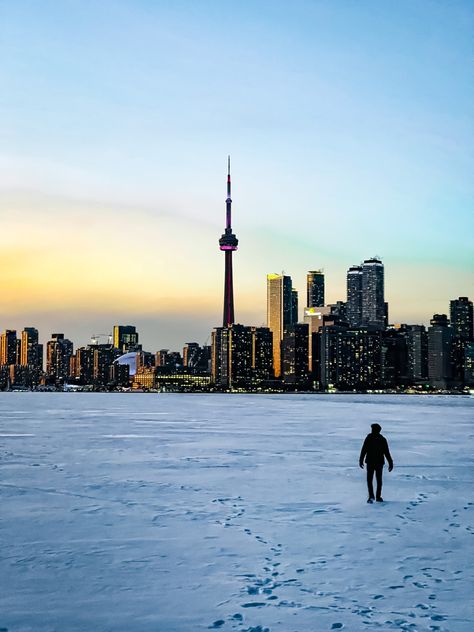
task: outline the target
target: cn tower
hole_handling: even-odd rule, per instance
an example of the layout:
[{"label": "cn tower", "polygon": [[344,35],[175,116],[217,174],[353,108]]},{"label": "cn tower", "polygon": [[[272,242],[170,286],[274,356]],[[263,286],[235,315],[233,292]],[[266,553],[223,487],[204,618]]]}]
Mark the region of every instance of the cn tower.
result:
[{"label": "cn tower", "polygon": [[233,251],[237,250],[238,244],[238,240],[232,231],[231,224],[231,204],[232,206],[231,194],[230,155],[228,161],[227,189],[226,208],[226,226],[225,231],[219,240],[220,250],[225,252],[225,270],[224,293],[223,326],[228,327],[234,323],[233,277],[232,258]]}]

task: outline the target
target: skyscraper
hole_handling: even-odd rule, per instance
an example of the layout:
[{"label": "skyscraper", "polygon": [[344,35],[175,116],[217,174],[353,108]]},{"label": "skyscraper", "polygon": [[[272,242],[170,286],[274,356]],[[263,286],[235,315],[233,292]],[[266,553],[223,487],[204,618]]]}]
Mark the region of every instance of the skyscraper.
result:
[{"label": "skyscraper", "polygon": [[70,375],[70,360],[73,354],[73,343],[69,340],[64,338],[64,333],[53,333],[50,340],[47,344],[47,350],[46,371],[50,379],[57,382],[67,380]]},{"label": "skyscraper", "polygon": [[104,386],[109,382],[110,376],[110,367],[118,356],[119,351],[111,344],[96,344],[91,346],[93,349],[93,383],[97,386]]},{"label": "skyscraper", "polygon": [[252,378],[253,346],[253,339],[254,333],[251,327],[238,324],[234,324],[227,327],[216,327],[212,333],[212,372],[213,382],[217,385],[225,388],[242,387],[248,386]]},{"label": "skyscraper", "polygon": [[238,240],[232,231],[231,222],[231,204],[232,206],[231,191],[230,158],[229,155],[228,160],[227,191],[226,206],[226,226],[225,231],[219,241],[220,250],[225,252],[225,271],[224,294],[223,326],[227,327],[233,324],[235,319],[234,312],[233,285],[233,279],[232,256],[233,251],[237,250],[238,244]]},{"label": "skyscraper", "polygon": [[292,306],[291,320],[292,324],[294,324],[298,322],[298,291],[294,288],[292,288],[292,292],[291,296]]},{"label": "skyscraper", "polygon": [[454,335],[464,340],[471,341],[474,335],[473,328],[473,303],[466,297],[460,297],[457,299],[450,301],[450,317]]},{"label": "skyscraper", "polygon": [[350,390],[363,390],[380,387],[382,374],[381,332],[370,328],[348,329],[346,325],[324,325],[321,331],[320,350],[320,366],[321,384],[324,388],[333,387]]},{"label": "skyscraper", "polygon": [[452,378],[452,349],[453,331],[449,324],[449,320],[445,314],[435,314],[430,321],[430,326],[428,329],[428,374],[431,385],[440,388],[446,388],[449,384]]},{"label": "skyscraper", "polygon": [[136,350],[140,350],[138,343],[139,337],[135,326],[127,325],[126,326],[120,325],[114,325],[113,332],[113,344],[114,348],[119,349],[123,353]]},{"label": "skyscraper", "polygon": [[356,328],[361,326],[362,322],[362,266],[351,266],[347,273],[347,296],[346,309],[347,319],[350,326]]},{"label": "skyscraper", "polygon": [[281,342],[283,338],[284,327],[293,324],[294,312],[294,302],[292,290],[292,282],[291,277],[285,275],[271,274],[267,274],[267,326],[272,331],[273,339],[273,360],[275,377],[281,376]]},{"label": "skyscraper", "polygon": [[428,374],[428,339],[425,327],[422,325],[412,325],[408,327],[407,336],[408,370],[408,377],[409,383],[414,384],[426,381]]},{"label": "skyscraper", "polygon": [[282,372],[285,383],[290,384],[298,385],[302,387],[307,386],[309,370],[309,325],[306,323],[295,323],[285,327],[282,342]]},{"label": "skyscraper", "polygon": [[20,364],[23,366],[27,366],[41,371],[43,359],[42,361],[43,346],[37,341],[39,340],[38,329],[31,327],[25,327],[21,335],[21,355]]},{"label": "skyscraper", "polygon": [[316,270],[307,272],[307,308],[316,307],[323,307],[325,304],[325,280],[323,270]]},{"label": "skyscraper", "polygon": [[92,384],[94,377],[94,345],[89,345],[86,347],[77,348],[74,365],[74,376],[79,383],[83,385]]},{"label": "skyscraper", "polygon": [[451,325],[453,332],[453,345],[452,352],[453,378],[457,383],[461,383],[465,381],[465,373],[466,349],[473,340],[473,303],[466,297],[460,297],[450,302],[450,311]]},{"label": "skyscraper", "polygon": [[5,365],[5,366],[18,364],[18,342],[16,334],[16,330],[5,330],[0,336],[0,366]]},{"label": "skyscraper", "polygon": [[307,307],[304,311],[304,323],[308,324],[309,328],[308,361],[309,372],[314,372],[319,362],[318,352],[319,353],[318,345],[313,343],[317,342],[320,329],[331,316],[331,306],[325,307]]},{"label": "skyscraper", "polygon": [[385,306],[384,295],[384,267],[382,262],[377,258],[372,258],[364,261],[362,268],[362,325],[384,329],[386,319],[385,315],[389,308]]},{"label": "skyscraper", "polygon": [[252,327],[252,358],[253,380],[258,383],[264,380],[270,380],[273,376],[273,339],[272,332],[266,327]]}]

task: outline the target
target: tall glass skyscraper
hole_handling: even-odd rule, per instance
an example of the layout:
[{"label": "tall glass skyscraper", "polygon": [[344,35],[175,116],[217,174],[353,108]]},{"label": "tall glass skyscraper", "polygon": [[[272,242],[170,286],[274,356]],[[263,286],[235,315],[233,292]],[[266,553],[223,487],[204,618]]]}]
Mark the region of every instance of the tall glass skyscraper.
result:
[{"label": "tall glass skyscraper", "polygon": [[323,307],[325,304],[325,282],[323,270],[317,270],[315,271],[309,271],[307,274],[307,307]]},{"label": "tall glass skyscraper", "polygon": [[364,261],[362,268],[362,325],[374,327],[381,329],[385,329],[386,309],[384,297],[384,267],[382,262],[376,258],[372,258]]},{"label": "tall glass skyscraper", "polygon": [[351,266],[347,273],[347,295],[346,312],[347,320],[352,328],[356,328],[360,327],[362,323],[362,279],[363,271],[362,266]]},{"label": "tall glass skyscraper", "polygon": [[454,335],[464,340],[470,341],[473,340],[473,303],[466,297],[460,297],[457,299],[450,301],[450,317]]},{"label": "tall glass skyscraper", "polygon": [[289,325],[293,324],[295,316],[295,300],[292,289],[292,282],[291,277],[285,275],[271,274],[267,274],[267,326],[272,331],[273,339],[273,356],[275,377],[279,377],[281,373],[281,342],[283,338],[284,328]]},{"label": "tall glass skyscraper", "polygon": [[42,368],[42,364],[43,346],[38,342],[39,338],[38,329],[31,327],[25,327],[22,332],[21,337],[21,355],[20,364],[26,366],[41,370]]}]

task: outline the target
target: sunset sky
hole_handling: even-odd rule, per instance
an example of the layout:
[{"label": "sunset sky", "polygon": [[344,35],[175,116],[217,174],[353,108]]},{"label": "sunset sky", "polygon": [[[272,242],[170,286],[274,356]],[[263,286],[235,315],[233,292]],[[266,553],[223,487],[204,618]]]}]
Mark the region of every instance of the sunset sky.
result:
[{"label": "sunset sky", "polygon": [[266,323],[266,273],[284,271],[292,277],[304,307],[306,270],[325,268],[327,301],[345,300],[345,272],[350,265],[377,254],[384,260],[391,322],[428,323],[433,312],[448,312],[449,300],[464,294],[474,299],[473,56],[474,6],[472,2],[397,1],[217,1],[101,0],[0,0],[0,329],[37,326],[44,342],[52,332],[63,332],[77,344],[86,344],[92,334],[109,333],[114,324],[137,324],[145,349],[179,348],[187,341],[205,342],[212,327],[221,324],[224,262],[217,242],[224,228],[227,155],[232,155],[233,227],[240,243],[234,259],[236,320],[245,324]]}]

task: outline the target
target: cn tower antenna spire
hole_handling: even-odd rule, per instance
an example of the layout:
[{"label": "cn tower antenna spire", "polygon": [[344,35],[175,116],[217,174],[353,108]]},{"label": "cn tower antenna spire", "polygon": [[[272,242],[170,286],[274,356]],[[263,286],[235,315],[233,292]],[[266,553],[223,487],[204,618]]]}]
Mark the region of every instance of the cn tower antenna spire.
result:
[{"label": "cn tower antenna spire", "polygon": [[231,181],[230,160],[230,154],[228,157],[228,164],[227,185],[227,197],[226,204],[228,208],[227,226],[230,227],[231,223],[230,213],[231,195]]},{"label": "cn tower antenna spire", "polygon": [[219,240],[220,250],[225,252],[225,270],[223,326],[228,327],[234,323],[233,279],[232,258],[233,251],[237,250],[238,244],[238,240],[232,231],[231,222],[231,207],[232,205],[231,192],[230,154],[228,160],[227,188],[226,207],[226,227],[224,233]]}]

